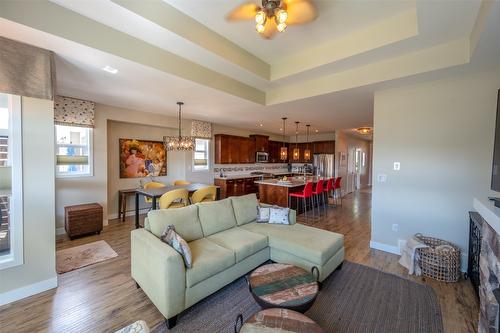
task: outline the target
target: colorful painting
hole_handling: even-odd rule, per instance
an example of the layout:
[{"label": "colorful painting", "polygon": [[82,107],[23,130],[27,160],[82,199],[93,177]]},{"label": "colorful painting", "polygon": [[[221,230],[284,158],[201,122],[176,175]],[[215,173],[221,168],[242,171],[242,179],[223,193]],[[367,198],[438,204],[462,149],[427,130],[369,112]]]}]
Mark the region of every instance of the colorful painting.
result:
[{"label": "colorful painting", "polygon": [[160,176],[167,176],[167,157],[165,149],[162,142],[156,141],[150,141],[131,139],[119,139],[120,153],[120,178],[136,178]]}]

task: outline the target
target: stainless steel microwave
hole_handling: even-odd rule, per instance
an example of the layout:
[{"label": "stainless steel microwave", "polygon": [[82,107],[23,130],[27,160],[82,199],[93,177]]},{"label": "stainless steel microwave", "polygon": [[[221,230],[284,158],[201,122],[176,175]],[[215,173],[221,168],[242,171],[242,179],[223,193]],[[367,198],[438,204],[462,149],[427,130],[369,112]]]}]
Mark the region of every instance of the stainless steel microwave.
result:
[{"label": "stainless steel microwave", "polygon": [[256,152],[256,162],[259,163],[267,163],[268,161],[268,153],[264,152]]}]

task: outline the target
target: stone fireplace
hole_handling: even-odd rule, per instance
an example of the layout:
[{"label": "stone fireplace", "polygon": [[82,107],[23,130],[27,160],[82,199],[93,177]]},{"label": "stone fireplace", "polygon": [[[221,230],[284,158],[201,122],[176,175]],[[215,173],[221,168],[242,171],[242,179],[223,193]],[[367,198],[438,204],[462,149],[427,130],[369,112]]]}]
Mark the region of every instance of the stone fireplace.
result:
[{"label": "stone fireplace", "polygon": [[498,234],[487,222],[483,220],[482,229],[482,236],[480,260],[480,284],[479,289],[480,305],[479,332],[499,332],[499,303],[498,298],[500,295],[499,283],[500,273],[500,238]]},{"label": "stone fireplace", "polygon": [[480,278],[479,291],[480,310],[479,317],[478,332],[483,333],[496,333],[500,332],[500,319],[499,314],[500,306],[500,285],[499,281],[500,277],[500,236],[498,231],[500,230],[500,210],[487,202],[481,202],[474,200],[474,207],[481,216],[481,250],[479,258],[479,274]]}]

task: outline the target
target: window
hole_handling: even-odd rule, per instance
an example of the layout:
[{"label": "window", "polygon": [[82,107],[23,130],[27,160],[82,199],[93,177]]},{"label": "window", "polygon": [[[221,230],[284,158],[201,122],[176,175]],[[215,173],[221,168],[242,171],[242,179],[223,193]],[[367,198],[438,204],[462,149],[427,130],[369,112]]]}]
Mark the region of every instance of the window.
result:
[{"label": "window", "polygon": [[56,150],[56,177],[69,177],[92,176],[92,129],[81,127],[59,125],[55,125]]},{"label": "window", "polygon": [[21,104],[20,97],[0,93],[0,269],[21,265],[23,262],[23,246],[22,185],[22,147]]},{"label": "window", "polygon": [[209,140],[207,139],[195,139],[195,149],[193,159],[193,167],[194,171],[201,171],[208,170],[209,168]]}]

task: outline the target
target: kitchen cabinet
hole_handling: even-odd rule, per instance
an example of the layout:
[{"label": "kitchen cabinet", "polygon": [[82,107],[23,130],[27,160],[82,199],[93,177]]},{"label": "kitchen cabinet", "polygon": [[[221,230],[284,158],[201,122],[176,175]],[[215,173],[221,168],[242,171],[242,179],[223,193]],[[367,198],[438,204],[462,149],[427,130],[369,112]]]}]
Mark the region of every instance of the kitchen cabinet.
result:
[{"label": "kitchen cabinet", "polygon": [[335,153],[335,141],[318,141],[309,143],[309,149],[311,152],[311,158],[307,161],[304,156],[304,152],[307,147],[307,143],[303,142],[296,144],[300,151],[300,156],[298,160],[293,160],[291,155],[295,147],[295,143],[284,143],[288,150],[288,160],[282,161],[280,157],[281,148],[284,144],[279,141],[268,140],[268,137],[263,135],[252,135],[249,137],[245,137],[223,134],[215,134],[215,164],[248,164],[255,163],[255,155],[256,151],[268,152],[268,163],[313,163],[313,154],[331,154]]},{"label": "kitchen cabinet", "polygon": [[254,142],[251,138],[222,134],[217,134],[214,136],[215,156],[215,164],[236,164],[255,163],[255,153]]},{"label": "kitchen cabinet", "polygon": [[313,143],[314,145],[314,149],[313,147],[314,154],[334,154],[335,152],[335,141],[317,141]]},{"label": "kitchen cabinet", "polygon": [[265,152],[269,153],[269,137],[264,135],[250,135],[250,138],[253,140],[255,152]]},{"label": "kitchen cabinet", "polygon": [[258,187],[256,183],[255,185],[255,180],[260,178],[252,177],[246,178],[238,178],[234,179],[228,178],[217,178],[214,180],[214,184],[220,187],[220,198],[223,199],[232,196],[241,196],[247,194],[254,193],[258,193]]},{"label": "kitchen cabinet", "polygon": [[[283,145],[283,143],[278,141],[269,141],[268,143],[269,151],[268,162],[271,163],[287,163],[287,161],[282,161],[280,157],[281,148]],[[285,147],[289,144],[285,143]]]}]

